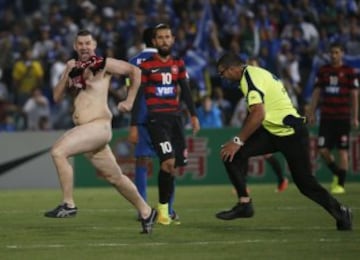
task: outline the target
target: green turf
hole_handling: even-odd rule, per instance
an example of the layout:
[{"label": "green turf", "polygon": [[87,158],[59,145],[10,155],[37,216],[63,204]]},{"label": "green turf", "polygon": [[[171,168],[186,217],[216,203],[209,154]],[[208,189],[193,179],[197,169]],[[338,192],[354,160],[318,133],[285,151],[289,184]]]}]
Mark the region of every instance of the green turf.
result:
[{"label": "green turf", "polygon": [[[79,212],[77,217],[69,219],[50,219],[43,217],[43,212],[55,206],[60,198],[59,190],[4,190],[0,191],[0,259],[84,259],[185,259],[190,260],[207,259],[360,259],[360,216],[360,183],[348,183],[346,195],[336,196],[346,204],[351,205],[355,216],[354,223],[355,230],[351,232],[340,232],[335,230],[335,221],[321,208],[301,195],[292,183],[286,193],[274,193],[275,184],[260,184],[250,186],[255,208],[255,216],[250,219],[223,221],[217,220],[213,215],[219,210],[232,207],[236,200],[229,186],[182,186],[177,188],[176,209],[181,218],[181,225],[162,226],[156,225],[153,234],[149,236],[139,234],[140,224],[135,220],[136,216],[135,210],[111,188],[87,189],[76,189],[75,196]],[[149,191],[149,199],[154,206],[156,204],[157,192],[153,186]]]}]

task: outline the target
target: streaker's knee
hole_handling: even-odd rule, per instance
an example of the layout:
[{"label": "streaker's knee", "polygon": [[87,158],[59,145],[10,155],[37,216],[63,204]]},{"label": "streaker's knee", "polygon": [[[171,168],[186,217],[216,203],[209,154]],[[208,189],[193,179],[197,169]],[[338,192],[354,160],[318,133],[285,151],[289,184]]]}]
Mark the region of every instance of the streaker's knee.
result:
[{"label": "streaker's knee", "polygon": [[66,155],[63,149],[61,149],[61,147],[54,145],[56,146],[53,146],[50,152],[52,158],[55,159],[62,158],[66,158]]},{"label": "streaker's knee", "polygon": [[100,173],[100,176],[103,178],[112,185],[117,186],[118,183],[122,181],[120,180],[124,177],[122,173],[116,173],[118,174],[110,173]]}]

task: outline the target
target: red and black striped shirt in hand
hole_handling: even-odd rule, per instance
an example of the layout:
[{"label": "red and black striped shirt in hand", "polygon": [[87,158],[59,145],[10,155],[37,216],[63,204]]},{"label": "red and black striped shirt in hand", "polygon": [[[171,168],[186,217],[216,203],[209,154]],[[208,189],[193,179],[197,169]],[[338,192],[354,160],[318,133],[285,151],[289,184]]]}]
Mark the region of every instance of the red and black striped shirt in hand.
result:
[{"label": "red and black striped shirt in hand", "polygon": [[315,84],[315,87],[321,88],[320,105],[320,115],[322,120],[350,120],[351,114],[351,91],[359,87],[358,76],[355,70],[351,67],[346,65],[342,65],[341,67],[334,67],[329,64],[321,67],[318,72]]},{"label": "red and black striped shirt in hand", "polygon": [[[195,107],[191,97],[187,74],[184,62],[182,59],[171,57],[166,61],[162,61],[157,53],[148,59],[142,62],[140,66],[142,73],[141,86],[139,90],[144,94],[146,102],[148,113],[151,114],[157,113],[176,114],[180,113],[180,103],[178,95],[178,85],[181,89],[181,94],[191,114],[195,115]],[[134,106],[136,107],[136,99]]]}]

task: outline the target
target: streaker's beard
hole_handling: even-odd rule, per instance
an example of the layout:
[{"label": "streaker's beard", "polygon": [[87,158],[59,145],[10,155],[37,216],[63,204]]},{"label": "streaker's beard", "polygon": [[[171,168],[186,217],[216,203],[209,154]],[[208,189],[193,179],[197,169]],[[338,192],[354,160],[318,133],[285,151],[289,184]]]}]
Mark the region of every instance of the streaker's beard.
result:
[{"label": "streaker's beard", "polygon": [[170,49],[163,49],[159,48],[158,50],[158,54],[162,57],[168,57],[166,56],[170,55],[171,51]]}]

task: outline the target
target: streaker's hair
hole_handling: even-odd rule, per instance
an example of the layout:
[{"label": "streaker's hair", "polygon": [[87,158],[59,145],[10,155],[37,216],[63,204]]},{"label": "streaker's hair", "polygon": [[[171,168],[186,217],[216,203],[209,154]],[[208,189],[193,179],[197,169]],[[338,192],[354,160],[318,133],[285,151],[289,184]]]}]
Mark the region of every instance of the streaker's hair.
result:
[{"label": "streaker's hair", "polygon": [[235,53],[232,53],[231,52],[224,54],[217,62],[216,66],[217,68],[220,66],[225,67],[236,66],[240,66],[244,64],[241,58]]},{"label": "streaker's hair", "polygon": [[86,29],[83,29],[79,30],[76,36],[77,39],[79,36],[92,36],[90,37],[94,38],[93,34],[91,33],[92,32]]}]

